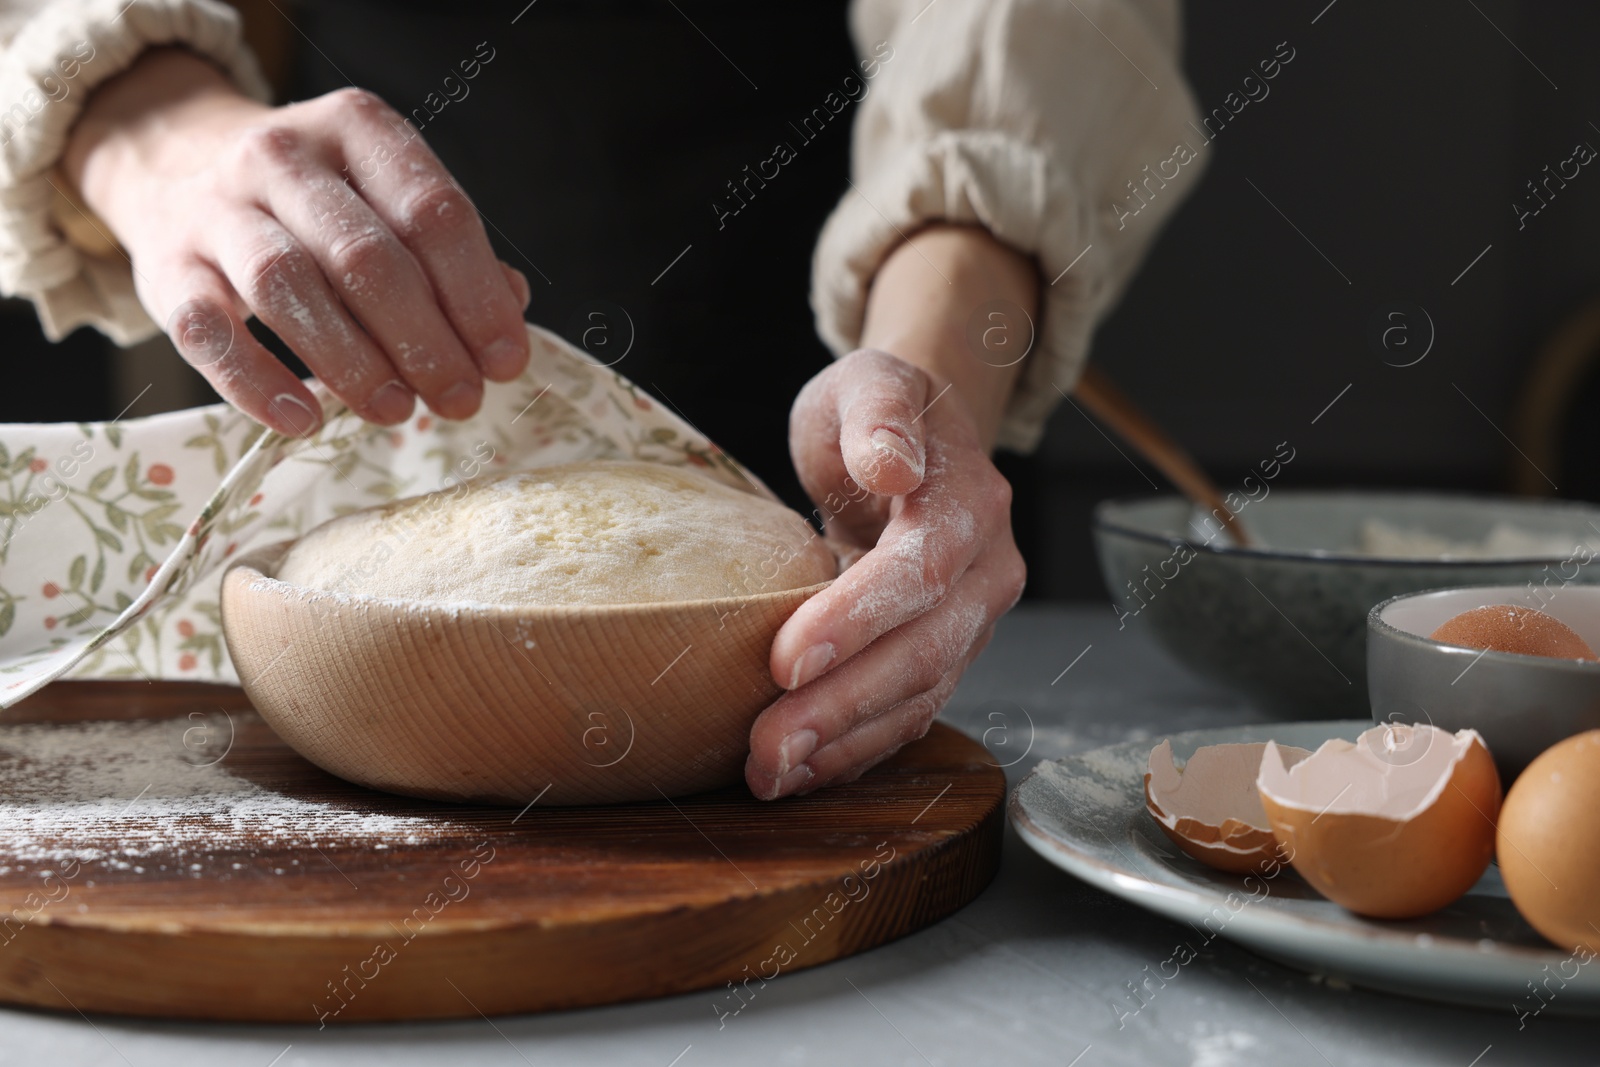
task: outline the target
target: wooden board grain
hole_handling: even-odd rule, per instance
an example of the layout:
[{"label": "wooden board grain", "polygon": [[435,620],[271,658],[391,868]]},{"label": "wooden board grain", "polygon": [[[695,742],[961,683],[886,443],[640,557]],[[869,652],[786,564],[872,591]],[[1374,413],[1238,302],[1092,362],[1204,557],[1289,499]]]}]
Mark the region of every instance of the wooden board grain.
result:
[{"label": "wooden board grain", "polygon": [[55,684],[11,711],[0,729],[0,1001],[60,1010],[213,1019],[333,1023],[545,1011],[722,987],[730,1012],[763,982],[901,937],[957,910],[980,892],[997,870],[1005,778],[980,744],[943,724],[856,783],[768,805],[738,788],[672,800],[603,807],[459,807],[373,792],[332,777],[296,755],[263,724],[239,689],[186,683],[71,682]]}]

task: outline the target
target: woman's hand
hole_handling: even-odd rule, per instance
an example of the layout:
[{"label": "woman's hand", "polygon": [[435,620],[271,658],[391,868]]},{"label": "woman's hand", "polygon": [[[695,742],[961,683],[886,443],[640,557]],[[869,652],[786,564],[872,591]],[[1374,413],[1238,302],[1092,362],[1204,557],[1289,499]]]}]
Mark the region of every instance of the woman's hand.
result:
[{"label": "woman's hand", "polygon": [[874,281],[863,340],[873,344],[830,365],[800,392],[791,415],[790,449],[806,492],[823,507],[830,537],[866,551],[833,585],[800,607],[775,637],[770,664],[774,679],[787,690],[753,726],[746,778],[755,795],[770,799],[852,779],[925,733],[966,667],[986,644],[994,624],[1020,597],[1026,571],[1010,530],[1010,488],[987,454],[1019,368],[992,366],[967,349],[967,324],[975,309],[999,298],[1030,310],[1038,296],[1032,263],[973,228],[942,226],[922,231],[890,256]]},{"label": "woman's hand", "polygon": [[310,390],[251,336],[244,323],[252,313],[283,339],[332,392],[368,421],[393,425],[411,416],[416,396],[445,418],[466,418],[480,407],[484,380],[512,380],[525,367],[529,351],[521,313],[530,296],[525,278],[496,259],[475,208],[414,130],[375,96],[352,88],[277,109],[243,98],[213,65],[181,49],[157,49],[95,92],[73,131],[63,165],[85,202],[106,222],[131,258],[140,300],[182,353],[231,404],[275,430],[296,436],[319,427],[321,414]]}]

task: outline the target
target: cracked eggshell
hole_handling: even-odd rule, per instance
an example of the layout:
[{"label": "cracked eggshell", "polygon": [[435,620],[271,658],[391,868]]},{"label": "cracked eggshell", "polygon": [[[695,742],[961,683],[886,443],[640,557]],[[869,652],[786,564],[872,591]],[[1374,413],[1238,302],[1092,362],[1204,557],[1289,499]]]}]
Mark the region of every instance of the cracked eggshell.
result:
[{"label": "cracked eggshell", "polygon": [[1585,962],[1600,950],[1600,820],[1600,733],[1597,729],[1565,739],[1540,754],[1513,783],[1501,811],[1497,833],[1497,855],[1506,890],[1520,913],[1540,934]]},{"label": "cracked eggshell", "polygon": [[1494,853],[1495,823],[1501,804],[1501,786],[1492,758],[1475,730],[1452,734],[1432,726],[1382,725],[1364,732],[1356,741],[1329,740],[1307,759],[1291,762],[1270,742],[1263,757],[1257,786],[1277,840],[1297,872],[1323,895],[1353,912],[1375,918],[1408,918],[1427,914],[1454,902],[1481,877]]},{"label": "cracked eggshell", "polygon": [[[1150,754],[1145,781],[1146,806],[1166,836],[1188,855],[1209,866],[1233,873],[1258,873],[1282,861],[1255,783],[1266,743],[1223,744],[1199,747],[1179,771],[1173,757],[1170,741],[1163,740]],[[1286,746],[1279,751],[1292,760],[1309,756],[1309,751]]]}]

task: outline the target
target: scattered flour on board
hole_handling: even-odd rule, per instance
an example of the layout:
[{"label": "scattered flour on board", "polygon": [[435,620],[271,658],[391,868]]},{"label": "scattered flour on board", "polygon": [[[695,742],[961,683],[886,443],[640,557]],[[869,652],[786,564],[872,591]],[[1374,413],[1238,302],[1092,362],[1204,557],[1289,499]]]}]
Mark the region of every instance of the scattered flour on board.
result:
[{"label": "scattered flour on board", "polygon": [[179,721],[105,721],[51,724],[19,724],[0,728],[0,875],[68,860],[139,872],[147,863],[198,870],[194,860],[211,855],[320,848],[354,843],[378,850],[458,833],[462,826],[449,819],[361,811],[342,798],[317,801],[281,794],[237,776],[211,759],[198,761],[183,752],[183,730],[199,726],[232,737],[226,714],[215,714],[202,723]]}]

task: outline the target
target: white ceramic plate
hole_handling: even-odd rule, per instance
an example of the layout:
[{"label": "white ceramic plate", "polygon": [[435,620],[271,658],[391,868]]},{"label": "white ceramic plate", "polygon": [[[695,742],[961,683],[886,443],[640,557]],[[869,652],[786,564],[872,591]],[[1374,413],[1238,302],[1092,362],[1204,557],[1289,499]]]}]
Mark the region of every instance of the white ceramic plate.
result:
[{"label": "white ceramic plate", "polygon": [[[1600,1014],[1600,960],[1582,963],[1546,942],[1521,919],[1506,894],[1495,865],[1463,899],[1434,915],[1411,921],[1363,920],[1321,897],[1290,870],[1271,879],[1247,878],[1213,870],[1182,854],[1163,835],[1144,807],[1143,777],[1154,739],[1115,745],[1042,764],[1013,792],[1010,817],[1023,839],[1051,863],[1112,894],[1189,925],[1184,942],[1195,950],[1219,935],[1287,965],[1385,991],[1444,1001],[1548,1014]],[[1355,738],[1371,721],[1272,724],[1171,734],[1175,756],[1186,758],[1199,745],[1270,740],[1311,749],[1332,737]],[[1151,967],[1152,974],[1183,966],[1181,956]]]}]

